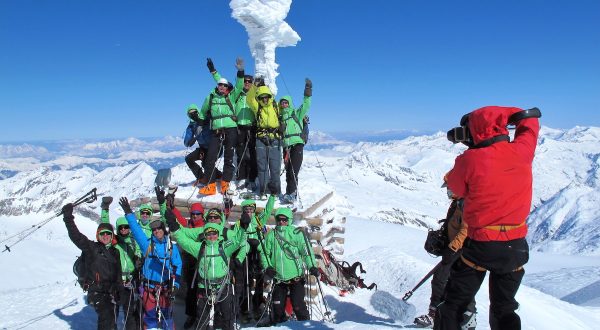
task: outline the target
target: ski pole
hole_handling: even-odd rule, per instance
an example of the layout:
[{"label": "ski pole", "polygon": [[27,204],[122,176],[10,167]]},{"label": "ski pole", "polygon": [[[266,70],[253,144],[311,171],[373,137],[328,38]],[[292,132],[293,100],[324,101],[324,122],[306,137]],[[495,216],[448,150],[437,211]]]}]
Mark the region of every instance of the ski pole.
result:
[{"label": "ski pole", "polygon": [[[1,252],[11,252],[10,248],[22,241],[26,238],[45,225],[55,218],[63,214],[62,210],[52,216],[44,220],[39,223],[35,224],[30,227],[2,240],[0,243],[3,243],[18,236],[22,235],[19,239],[12,244],[9,245],[5,245],[5,249]],[[97,200],[96,188],[94,188],[71,204],[75,207],[83,203],[91,203]]]},{"label": "ski pole", "polygon": [[431,269],[417,284],[413,289],[406,292],[403,298],[401,299],[404,301],[408,301],[406,300],[410,299],[414,292],[415,291],[425,282],[441,267],[442,263],[441,261]]}]

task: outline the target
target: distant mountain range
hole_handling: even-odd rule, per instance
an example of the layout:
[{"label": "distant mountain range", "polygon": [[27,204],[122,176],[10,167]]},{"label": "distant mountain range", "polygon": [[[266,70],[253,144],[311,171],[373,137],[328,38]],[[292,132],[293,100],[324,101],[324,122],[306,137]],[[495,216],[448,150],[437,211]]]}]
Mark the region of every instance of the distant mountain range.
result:
[{"label": "distant mountain range", "polygon": [[[340,196],[334,207],[347,214],[358,215],[375,220],[392,222],[418,228],[437,227],[436,221],[445,215],[448,202],[445,192],[440,187],[443,175],[453,166],[455,156],[464,150],[463,145],[453,145],[445,139],[445,133],[405,137],[376,142],[355,142],[318,132],[311,132],[311,139],[305,150],[304,162],[300,177],[300,195],[307,194],[316,186],[326,184]],[[77,197],[96,186],[100,194],[136,197],[151,195],[156,169],[170,167],[175,168],[173,181],[181,183],[193,180],[182,158],[192,149],[185,149],[178,136],[150,139],[132,138],[108,141],[64,141],[0,144],[0,216],[13,216],[34,213],[53,213],[69,198]],[[529,223],[529,239],[532,249],[570,254],[600,255],[600,127],[576,127],[565,131],[542,127],[534,164],[534,197]],[[80,209],[91,218],[97,217],[97,205],[90,205]]]}]

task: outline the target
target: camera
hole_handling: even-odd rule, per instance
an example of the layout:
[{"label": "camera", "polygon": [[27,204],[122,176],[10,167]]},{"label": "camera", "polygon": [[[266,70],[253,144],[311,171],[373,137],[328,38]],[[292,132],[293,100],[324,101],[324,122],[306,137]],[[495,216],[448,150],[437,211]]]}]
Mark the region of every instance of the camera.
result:
[{"label": "camera", "polygon": [[[469,147],[474,147],[472,136],[471,136],[468,124],[470,113],[463,115],[460,121],[460,126],[451,129],[447,131],[447,139],[453,143],[462,143]],[[541,111],[536,107],[529,109],[518,112],[510,116],[508,120],[507,126],[514,125],[518,122],[523,119],[530,118],[541,118]]]}]

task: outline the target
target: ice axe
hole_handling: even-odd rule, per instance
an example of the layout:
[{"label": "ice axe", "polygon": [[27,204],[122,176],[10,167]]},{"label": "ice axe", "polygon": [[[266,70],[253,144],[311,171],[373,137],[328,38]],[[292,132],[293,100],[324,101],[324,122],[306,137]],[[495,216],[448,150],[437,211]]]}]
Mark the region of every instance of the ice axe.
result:
[{"label": "ice axe", "polygon": [[155,181],[155,186],[159,186],[162,190],[166,190],[169,186],[171,179],[171,171],[170,167],[165,169],[159,169],[156,176]]}]

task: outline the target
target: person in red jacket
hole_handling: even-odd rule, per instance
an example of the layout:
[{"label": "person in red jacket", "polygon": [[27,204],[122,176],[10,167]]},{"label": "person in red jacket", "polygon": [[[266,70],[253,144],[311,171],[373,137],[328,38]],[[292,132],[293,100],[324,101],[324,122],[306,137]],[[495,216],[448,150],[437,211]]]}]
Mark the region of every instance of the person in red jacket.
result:
[{"label": "person in red jacket", "polygon": [[[448,174],[448,187],[458,198],[464,198],[463,221],[468,225],[467,238],[464,243],[461,257],[453,266],[443,302],[438,310],[436,325],[441,329],[458,329],[467,306],[474,298],[488,271],[490,272],[489,289],[490,304],[489,319],[491,329],[520,329],[521,321],[515,310],[519,307],[515,297],[524,274],[523,265],[529,260],[529,248],[526,240],[527,228],[526,220],[530,211],[532,196],[532,166],[539,130],[539,111],[534,115],[515,107],[486,106],[469,113],[466,124],[472,139],[468,149],[456,158],[454,166]],[[514,140],[510,141],[506,125],[516,125]]]}]

